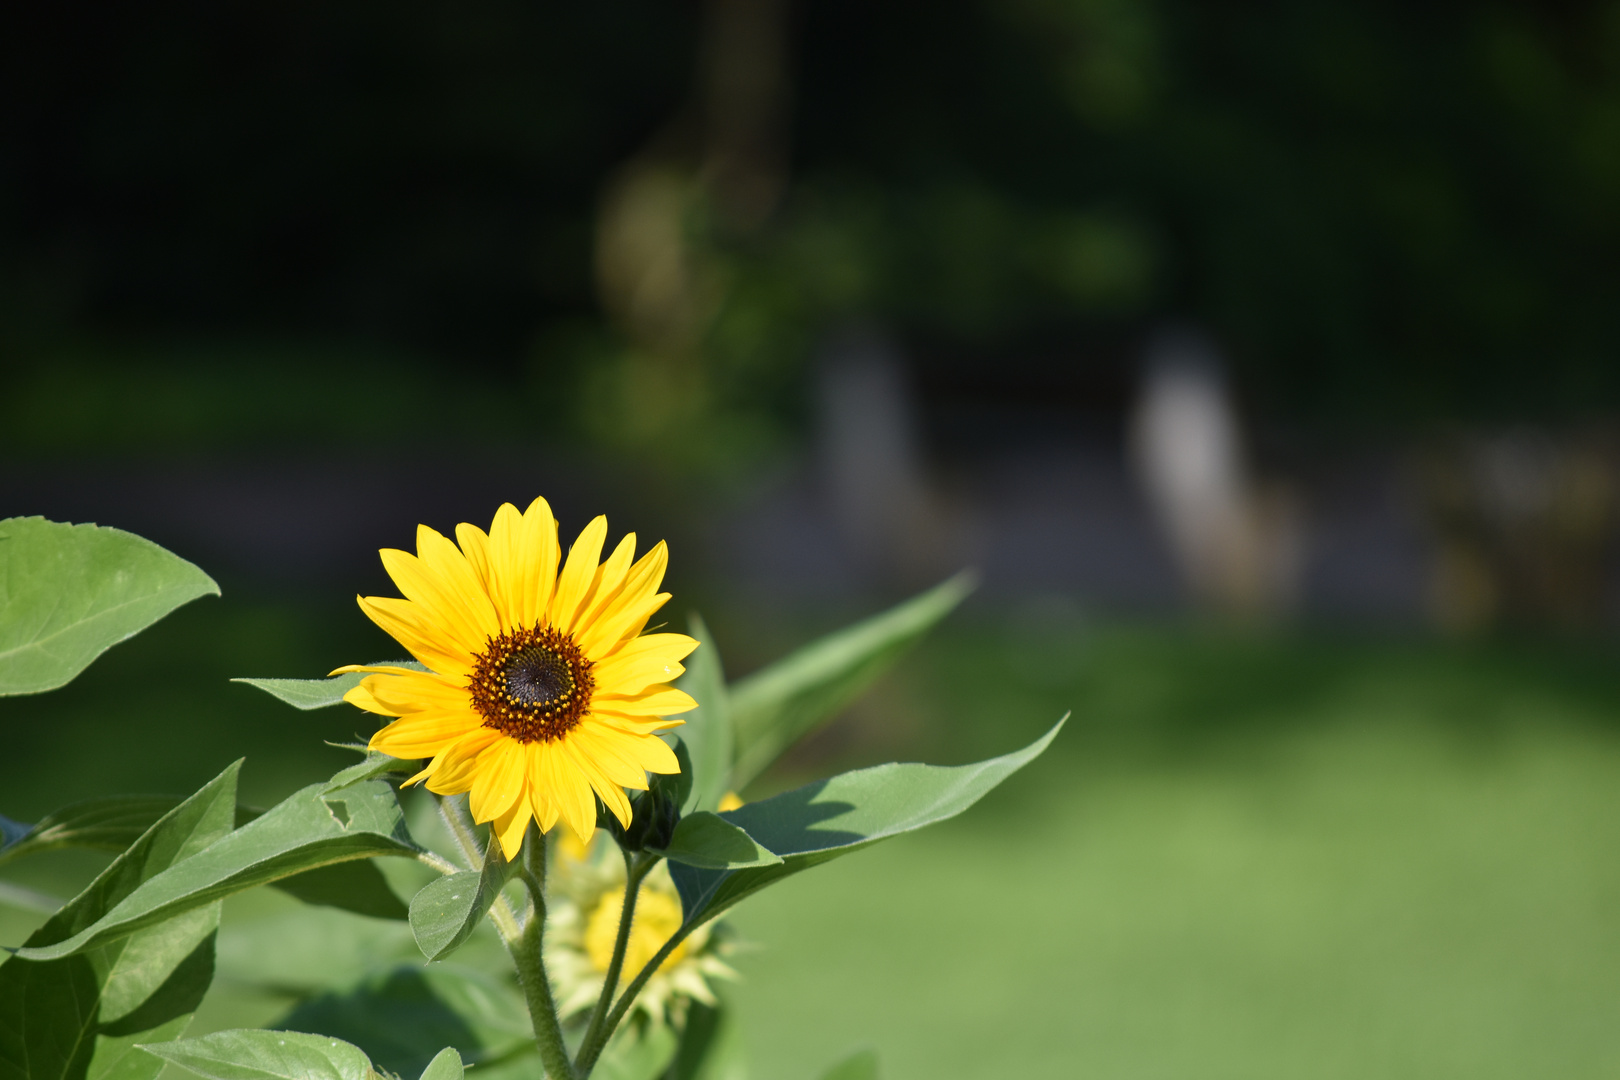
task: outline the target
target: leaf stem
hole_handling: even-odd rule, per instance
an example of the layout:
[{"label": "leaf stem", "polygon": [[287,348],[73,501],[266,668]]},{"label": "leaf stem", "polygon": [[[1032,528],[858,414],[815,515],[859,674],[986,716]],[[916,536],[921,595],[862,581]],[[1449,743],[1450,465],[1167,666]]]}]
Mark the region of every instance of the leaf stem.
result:
[{"label": "leaf stem", "polygon": [[604,976],[604,983],[581,1045],[582,1049],[593,1044],[605,1020],[619,981],[633,923],[634,913],[641,883],[657,861],[657,857],[644,853],[623,852],[626,870],[626,883],[615,941],[609,965]]},{"label": "leaf stem", "polygon": [[456,873],[461,869],[448,859],[432,851],[425,850],[417,853],[416,860],[421,863],[446,876]]},{"label": "leaf stem", "polygon": [[636,997],[677,946],[705,920],[684,923],[676,932],[644,966],[620,997],[594,1039],[588,1037],[582,1043],[576,1061],[577,1075],[581,1078],[587,1077],[612,1034],[621,1021]]},{"label": "leaf stem", "polygon": [[546,854],[545,836],[531,821],[524,841],[519,874],[528,890],[533,906],[519,940],[508,944],[528,1006],[537,1045],[549,1080],[575,1080],[577,1074],[569,1059],[543,961],[543,937],[546,913],[544,881]]},{"label": "leaf stem", "polygon": [[[469,811],[464,797],[444,796],[438,799],[439,810],[469,867],[475,869],[482,865],[484,853],[477,836],[476,825]],[[524,930],[506,897],[499,894],[490,908],[489,917],[510,952],[520,940]]]}]

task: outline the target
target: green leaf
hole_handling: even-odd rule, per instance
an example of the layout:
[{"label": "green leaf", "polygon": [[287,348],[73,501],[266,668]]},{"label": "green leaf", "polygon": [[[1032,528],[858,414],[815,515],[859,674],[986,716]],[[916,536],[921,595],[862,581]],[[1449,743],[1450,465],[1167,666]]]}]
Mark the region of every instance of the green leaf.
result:
[{"label": "green leaf", "polygon": [[668,847],[664,849],[649,849],[672,861],[703,868],[720,869],[779,865],[781,859],[755,842],[743,829],[712,812],[700,811],[682,818],[678,824]]},{"label": "green leaf", "polygon": [[[0,1024],[0,1078],[11,1080],[78,1080],[88,1074],[116,1076],[121,1080],[151,1080],[157,1064],[127,1054],[131,1038],[168,1038],[182,1030],[212,980],[214,935],[220,909],[214,903],[84,953],[46,963],[13,958],[0,966],[0,1016],[10,1022]],[[79,895],[29,937],[27,946],[40,950],[80,933],[144,886],[229,834],[234,823],[237,762],[146,830]]]},{"label": "green leaf", "polygon": [[339,771],[323,786],[321,794],[325,797],[354,784],[392,773],[417,771],[415,763],[368,751],[365,761]]},{"label": "green leaf", "polygon": [[245,889],[275,882],[307,870],[354,859],[386,855],[414,855],[417,849],[409,838],[394,791],[384,782],[373,780],[360,783],[323,800],[321,784],[308,786],[201,852],[144,882],[93,924],[54,945],[19,950],[18,955],[28,959],[51,960],[79,953]]},{"label": "green leaf", "polygon": [[679,732],[689,751],[692,765],[692,788],[682,808],[683,813],[717,810],[722,797],[731,787],[733,733],[730,701],[718,648],[700,616],[693,614],[689,620],[689,633],[703,644],[693,654],[678,685],[698,702],[698,708],[687,714]]},{"label": "green leaf", "polygon": [[452,1047],[446,1047],[437,1054],[422,1073],[419,1080],[462,1080],[465,1071],[463,1062],[458,1052]]},{"label": "green leaf", "polygon": [[441,959],[464,943],[477,928],[502,889],[517,871],[517,866],[507,862],[498,839],[491,835],[483,867],[478,871],[466,871],[439,878],[421,889],[410,902],[409,916],[412,930],[422,954],[430,961]]},{"label": "green leaf", "polygon": [[643,1029],[630,1024],[622,1027],[603,1053],[590,1074],[595,1080],[656,1080],[662,1076],[678,1049],[679,1040],[675,1032],[666,1024],[652,1024]]},{"label": "green leaf", "polygon": [[210,1080],[374,1080],[370,1059],[358,1048],[334,1038],[287,1031],[229,1030],[199,1037],[141,1047],[149,1053]]},{"label": "green leaf", "polygon": [[35,693],[60,687],[73,679],[106,649],[146,628],[185,603],[202,596],[219,594],[218,585],[197,567],[139,536],[118,529],[50,522],[40,517],[0,519],[0,696]]},{"label": "green leaf", "polygon": [[363,1049],[379,1067],[406,1077],[425,1070],[441,1047],[456,1046],[464,1060],[481,1072],[490,1064],[534,1045],[529,1017],[522,993],[509,982],[452,965],[434,964],[426,968],[407,964],[370,977],[349,992],[324,994],[299,1006],[282,1019],[279,1024],[346,1040]]},{"label": "green leaf", "polygon": [[823,1074],[822,1080],[879,1080],[879,1059],[876,1051],[872,1049],[863,1049],[842,1060]]},{"label": "green leaf", "polygon": [[390,887],[373,860],[363,859],[322,866],[273,882],[274,887],[308,904],[332,907],[375,918],[401,920],[409,918],[406,906]]},{"label": "green leaf", "polygon": [[686,1021],[681,1032],[680,1045],[667,1073],[668,1080],[732,1080],[743,1074],[742,1061],[743,1049],[740,1025],[733,1009],[722,1003],[712,1007],[694,999],[688,1003]]},{"label": "green leaf", "polygon": [[942,821],[961,813],[1042,752],[1064,725],[1066,715],[1045,736],[1020,751],[971,765],[944,767],[915,764],[890,764],[841,774],[720,815],[781,858],[781,864],[736,870],[708,870],[672,863],[669,869],[682,899],[686,923],[692,925],[711,919],[748,896],[791,875],[891,837]]},{"label": "green leaf", "polygon": [[31,827],[23,826],[20,836],[13,832],[18,823],[3,821],[7,842],[0,849],[0,863],[46,850],[74,847],[116,852],[123,851],[164,815],[176,806],[180,800],[166,796],[113,796],[82,801],[52,812]]},{"label": "green leaf", "polygon": [[961,574],[883,613],[822,638],[733,685],[730,698],[731,715],[736,735],[736,761],[730,778],[737,791],[762,772],[787,748],[841,711],[900,654],[958,605],[974,586],[971,575]]},{"label": "green leaf", "polygon": [[[256,687],[298,709],[306,711],[340,704],[345,694],[368,675],[363,672],[351,672],[323,679],[298,679],[239,677],[230,680]],[[416,661],[391,660],[377,662],[369,666],[385,666],[402,667],[425,672],[425,667]]]}]

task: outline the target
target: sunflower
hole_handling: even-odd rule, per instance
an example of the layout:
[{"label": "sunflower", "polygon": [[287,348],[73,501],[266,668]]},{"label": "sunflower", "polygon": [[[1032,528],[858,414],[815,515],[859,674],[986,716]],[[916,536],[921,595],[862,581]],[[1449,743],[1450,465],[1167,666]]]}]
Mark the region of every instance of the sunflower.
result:
[{"label": "sunflower", "polygon": [[370,673],[344,699],[369,712],[397,719],[371,737],[369,749],[398,758],[431,758],[408,783],[422,782],[442,796],[467,792],[474,820],[491,824],[508,859],[516,858],[529,820],[548,832],[561,820],[579,838],[592,836],[598,798],[628,828],[631,810],[624,788],[647,789],[646,773],[679,773],[677,758],[657,734],[683,722],[673,717],[696,707],[691,697],[667,684],[685,670],[680,662],[699,644],[687,635],[643,632],[648,620],[670,597],[658,591],[668,560],[663,542],[635,561],[633,532],[599,563],[607,534],[606,517],[597,517],[583,529],[562,566],[556,522],[544,498],[521,513],[511,503],[501,506],[488,533],[468,523],[456,527],[457,544],[427,526],[418,527],[416,555],[387,548],[380,552],[385,567],[405,598],[357,597],[362,610],[413,654],[425,668],[353,665],[337,669]]},{"label": "sunflower", "polygon": [[[598,841],[583,856],[565,855],[560,848],[552,868],[553,895],[549,915],[547,969],[553,980],[560,1015],[567,1018],[587,1011],[599,998],[612,954],[624,900],[626,879],[624,861]],[[738,974],[721,958],[733,950],[725,924],[707,923],[686,938],[663,962],[636,999],[633,1008],[650,1022],[682,1024],[689,1000],[715,1005],[711,979],[736,980]],[[682,924],[682,906],[666,864],[661,862],[644,878],[638,897],[623,964],[623,979],[633,979]]]}]

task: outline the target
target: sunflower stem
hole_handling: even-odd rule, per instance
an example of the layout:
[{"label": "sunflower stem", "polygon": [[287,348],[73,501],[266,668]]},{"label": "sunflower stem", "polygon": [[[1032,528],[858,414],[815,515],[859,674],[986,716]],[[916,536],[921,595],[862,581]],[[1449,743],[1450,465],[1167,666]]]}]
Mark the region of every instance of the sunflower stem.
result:
[{"label": "sunflower stem", "polygon": [[576,1061],[577,1076],[582,1080],[588,1077],[607,1042],[640,992],[669,956],[701,923],[684,923],[644,966],[619,998],[600,1030],[596,1031],[594,1039],[589,1036],[582,1042]]},{"label": "sunflower stem", "polygon": [[536,823],[530,821],[525,838],[519,873],[530,895],[532,907],[519,940],[508,944],[528,1006],[537,1046],[549,1080],[576,1080],[576,1073],[568,1055],[543,961],[543,937],[546,918],[545,885],[546,842]]},{"label": "sunflower stem", "polygon": [[[476,869],[482,865],[485,853],[479,842],[475,824],[464,799],[452,795],[438,798],[439,811],[469,868]],[[509,950],[513,949],[522,937],[523,928],[506,897],[502,895],[496,898],[489,912],[489,918]]]},{"label": "sunflower stem", "polygon": [[605,973],[603,986],[581,1045],[582,1049],[592,1045],[605,1020],[619,981],[633,923],[634,913],[641,883],[657,861],[657,857],[644,853],[622,852],[626,869],[626,884],[614,946],[609,965]]}]

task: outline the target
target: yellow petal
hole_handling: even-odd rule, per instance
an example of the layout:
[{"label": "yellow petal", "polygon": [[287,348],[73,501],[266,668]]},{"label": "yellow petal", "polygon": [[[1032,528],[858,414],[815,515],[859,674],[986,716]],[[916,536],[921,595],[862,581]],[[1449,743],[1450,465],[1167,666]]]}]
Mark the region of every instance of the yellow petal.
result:
[{"label": "yellow petal", "polygon": [[492,572],[500,583],[498,591],[505,601],[503,616],[507,628],[532,628],[543,621],[555,582],[558,558],[557,525],[546,500],[537,497],[521,515],[511,504],[502,505],[491,529],[491,552]]},{"label": "yellow petal", "polygon": [[401,715],[396,711],[391,711],[377,701],[365,685],[362,683],[348,690],[343,696],[342,700],[371,713],[394,717]]},{"label": "yellow petal", "polygon": [[361,684],[368,690],[377,702],[397,716],[423,710],[448,711],[464,711],[473,716],[470,694],[462,680],[449,681],[430,673],[407,671],[399,674],[380,674],[368,676]]},{"label": "yellow petal", "polygon": [[479,727],[440,751],[424,771],[429,774],[427,786],[433,792],[446,795],[459,794],[469,790],[485,753],[499,742],[511,741],[498,732],[486,727]]},{"label": "yellow petal", "polygon": [[589,523],[571,548],[566,562],[557,582],[556,591],[551,603],[549,623],[565,633],[572,633],[579,610],[586,597],[586,591],[595,578],[601,551],[606,536],[607,522],[605,516],[598,516]]},{"label": "yellow petal", "polygon": [[612,644],[624,636],[627,628],[656,592],[667,566],[667,546],[661,541],[628,571],[622,588],[594,613],[591,620],[581,624],[577,637],[583,650],[594,660],[608,652]]},{"label": "yellow petal", "polygon": [[552,794],[558,803],[563,820],[577,832],[584,832],[595,820],[595,799],[589,764],[581,760],[580,756],[569,740],[564,739],[554,744],[554,751],[564,763],[558,768],[559,790]]},{"label": "yellow petal", "polygon": [[637,739],[633,744],[643,768],[651,772],[662,774],[677,774],[681,771],[678,759],[668,745],[661,739],[655,736],[647,736]]},{"label": "yellow petal", "polygon": [[475,822],[481,823],[488,822],[506,812],[514,802],[524,797],[526,780],[526,758],[521,744],[508,738],[497,743],[484,755],[480,757],[470,790],[469,807]]},{"label": "yellow petal", "polygon": [[456,540],[480,586],[489,597],[499,619],[502,611],[492,592],[488,536],[477,526],[466,523],[456,525]]},{"label": "yellow petal", "polygon": [[482,726],[480,718],[466,709],[452,713],[431,710],[413,713],[394,722],[375,734],[370,741],[369,748],[396,758],[407,759],[435,756],[448,745]]},{"label": "yellow petal", "polygon": [[389,597],[357,597],[358,603],[369,618],[408,649],[418,661],[436,672],[446,675],[465,675],[473,669],[473,658],[468,646],[428,620],[423,611],[412,601]]},{"label": "yellow petal", "polygon": [[653,683],[670,683],[686,670],[679,661],[697,647],[698,641],[684,635],[674,634],[652,634],[633,639],[595,665],[593,674],[599,692],[621,695],[636,695]]},{"label": "yellow petal", "polygon": [[492,830],[499,840],[503,852],[508,862],[513,862],[518,858],[526,829],[531,818],[529,801],[526,794],[514,802],[506,812],[495,819],[492,825]]},{"label": "yellow petal", "polygon": [[469,651],[482,648],[489,637],[499,632],[499,625],[490,602],[461,552],[446,538],[426,526],[418,528],[418,557],[396,549],[384,549],[380,552],[385,568],[407,599],[417,604],[425,620]]},{"label": "yellow petal", "polygon": [[603,776],[615,786],[646,790],[647,784],[643,769],[632,746],[619,744],[629,742],[633,737],[613,728],[585,721],[567,737],[578,742],[578,748],[585,757],[596,764]]},{"label": "yellow petal", "polygon": [[626,535],[597,570],[581,608],[581,613],[577,620],[577,626],[581,633],[589,629],[603,610],[614,602],[624,587],[634,554],[636,534],[632,532]]},{"label": "yellow petal", "polygon": [[598,692],[592,696],[592,711],[600,710],[634,716],[643,715],[665,716],[688,712],[697,707],[697,702],[683,691],[665,686],[654,686],[637,695],[617,695]]},{"label": "yellow petal", "polygon": [[556,772],[556,756],[548,743],[536,742],[528,745],[530,756],[530,779],[529,794],[532,811],[543,832],[549,832],[556,824],[559,818],[558,802],[550,795],[557,787]]},{"label": "yellow petal", "polygon": [[593,660],[606,656],[641,634],[651,616],[664,606],[670,598],[670,593],[659,593],[646,596],[635,605],[620,611],[597,627],[593,627],[587,641],[581,642],[582,650]]},{"label": "yellow petal", "polygon": [[638,735],[662,732],[681,726],[685,723],[684,718],[674,717],[662,717],[634,716],[593,708],[590,713],[591,718],[619,730]]}]

